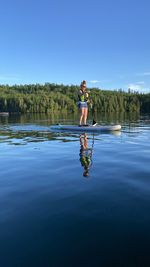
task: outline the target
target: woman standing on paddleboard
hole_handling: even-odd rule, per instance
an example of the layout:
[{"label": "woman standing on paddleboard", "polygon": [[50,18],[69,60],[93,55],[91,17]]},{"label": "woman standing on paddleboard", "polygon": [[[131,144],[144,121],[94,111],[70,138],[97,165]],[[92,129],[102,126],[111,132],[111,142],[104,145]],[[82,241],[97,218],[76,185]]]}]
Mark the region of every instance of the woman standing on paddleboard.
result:
[{"label": "woman standing on paddleboard", "polygon": [[[78,101],[78,106],[80,115],[79,126],[83,125],[85,126],[87,126],[87,122],[88,110],[88,103],[87,105],[88,99],[88,94],[86,90],[86,82],[84,79],[81,83],[79,92],[78,97],[79,103]],[[83,124],[82,123],[83,120]]]}]

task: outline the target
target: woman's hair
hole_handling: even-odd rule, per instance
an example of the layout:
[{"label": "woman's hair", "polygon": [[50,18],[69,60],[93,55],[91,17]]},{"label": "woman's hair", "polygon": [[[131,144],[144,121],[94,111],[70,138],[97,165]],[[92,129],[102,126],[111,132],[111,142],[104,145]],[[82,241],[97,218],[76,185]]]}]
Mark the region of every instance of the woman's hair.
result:
[{"label": "woman's hair", "polygon": [[86,86],[86,81],[84,80],[82,81],[80,86],[82,87]]}]

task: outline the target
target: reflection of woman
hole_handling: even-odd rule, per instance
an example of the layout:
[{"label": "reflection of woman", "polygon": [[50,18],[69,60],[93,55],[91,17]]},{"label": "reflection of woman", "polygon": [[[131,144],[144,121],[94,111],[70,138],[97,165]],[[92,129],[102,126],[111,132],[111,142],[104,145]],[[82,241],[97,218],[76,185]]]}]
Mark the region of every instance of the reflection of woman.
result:
[{"label": "reflection of woman", "polygon": [[82,165],[84,169],[83,176],[85,177],[89,176],[89,170],[92,163],[92,158],[93,148],[88,148],[88,139],[87,134],[84,134],[80,136],[80,159],[81,165]]}]

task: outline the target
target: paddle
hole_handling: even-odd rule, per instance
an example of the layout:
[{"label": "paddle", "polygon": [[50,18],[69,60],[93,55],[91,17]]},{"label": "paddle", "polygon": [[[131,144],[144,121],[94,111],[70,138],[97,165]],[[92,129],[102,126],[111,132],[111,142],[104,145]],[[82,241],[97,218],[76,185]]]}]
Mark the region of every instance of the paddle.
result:
[{"label": "paddle", "polygon": [[92,126],[96,126],[97,124],[97,123],[93,118],[93,121]]},{"label": "paddle", "polygon": [[[90,102],[90,107],[92,111],[93,115],[94,118],[93,102],[92,99],[91,95],[89,98]],[[96,126],[97,124],[97,123],[94,119],[93,117],[93,119],[92,126]],[[89,93],[86,94],[89,96]]]}]

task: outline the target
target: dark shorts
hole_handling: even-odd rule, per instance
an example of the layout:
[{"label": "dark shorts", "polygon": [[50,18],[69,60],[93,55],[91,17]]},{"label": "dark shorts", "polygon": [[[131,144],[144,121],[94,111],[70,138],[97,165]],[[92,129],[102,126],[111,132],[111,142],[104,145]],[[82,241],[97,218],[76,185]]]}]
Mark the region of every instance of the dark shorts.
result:
[{"label": "dark shorts", "polygon": [[88,108],[87,102],[83,102],[79,101],[78,104],[78,108],[80,109],[84,108]]}]

